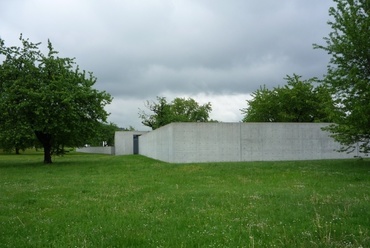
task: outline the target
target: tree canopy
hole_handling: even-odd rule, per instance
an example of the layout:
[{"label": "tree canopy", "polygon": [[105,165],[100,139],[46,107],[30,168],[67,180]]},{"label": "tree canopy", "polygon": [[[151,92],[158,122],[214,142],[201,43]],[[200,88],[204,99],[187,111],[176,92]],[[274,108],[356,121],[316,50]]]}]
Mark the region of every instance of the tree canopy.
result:
[{"label": "tree canopy", "polygon": [[107,147],[108,146],[114,146],[114,140],[115,132],[118,131],[122,130],[122,128],[119,128],[116,124],[112,123],[107,124],[102,122],[95,133],[95,136],[85,141],[87,145],[96,146],[102,146],[103,142],[106,142]]},{"label": "tree canopy", "polygon": [[153,130],[170,123],[175,122],[205,122],[209,121],[209,114],[212,109],[211,103],[207,103],[203,105],[199,105],[194,99],[190,98],[176,98],[171,102],[167,102],[166,97],[157,97],[157,102],[151,102],[147,101],[146,106],[153,114],[149,114],[142,110],[139,112],[139,116],[142,120],[142,123],[146,126],[151,127]]},{"label": "tree canopy", "polygon": [[[105,105],[110,103],[112,99],[110,95],[104,91],[100,92],[92,87],[97,82],[92,73],[81,71],[72,58],[62,58],[57,56],[58,52],[54,50],[52,43],[48,40],[48,54],[44,56],[39,47],[41,43],[33,43],[20,36],[20,40],[23,45],[7,47],[4,41],[0,39],[0,54],[4,57],[0,69],[0,129],[3,139],[11,140],[14,136],[14,146],[18,146],[16,142],[23,139],[28,142],[30,132],[35,135],[44,148],[44,163],[52,163],[51,155],[62,151],[64,146],[79,146],[85,143],[87,139],[95,134],[102,122],[106,121],[108,114],[104,109]],[[13,135],[18,133],[19,137]]]},{"label": "tree canopy", "polygon": [[360,151],[367,153],[370,151],[370,37],[370,0],[334,0],[337,6],[329,8],[329,14],[333,19],[327,23],[332,27],[328,37],[324,38],[326,45],[319,45],[315,44],[314,48],[324,49],[331,56],[324,82],[327,85],[334,97],[339,114],[334,124],[327,129],[332,132],[334,138],[342,144],[344,151],[352,151],[359,143]]},{"label": "tree canopy", "polygon": [[270,90],[264,86],[252,93],[252,99],[247,101],[248,107],[241,110],[244,115],[243,122],[329,122],[333,119],[331,116],[334,110],[334,106],[328,90],[322,85],[315,87],[313,83],[317,81],[316,77],[306,80],[302,80],[300,76],[295,74],[292,76],[288,76],[285,78],[287,81],[287,85],[280,87],[276,87]]}]

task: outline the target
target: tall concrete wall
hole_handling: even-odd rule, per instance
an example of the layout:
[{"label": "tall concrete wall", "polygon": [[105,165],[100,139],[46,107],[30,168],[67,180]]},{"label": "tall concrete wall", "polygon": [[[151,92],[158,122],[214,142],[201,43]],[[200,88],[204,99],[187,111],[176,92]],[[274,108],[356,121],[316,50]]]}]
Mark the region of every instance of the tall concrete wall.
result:
[{"label": "tall concrete wall", "polygon": [[329,133],[321,129],[329,124],[317,123],[241,123],[241,145],[242,161],[255,161],[262,160],[266,161],[277,160],[303,160],[328,159],[353,158],[357,153],[348,154],[336,152],[340,149],[340,144],[336,142],[330,137]]},{"label": "tall concrete wall", "polygon": [[126,155],[133,154],[133,136],[136,135],[141,135],[147,133],[146,131],[119,131],[115,132],[115,155]]},{"label": "tall concrete wall", "polygon": [[218,162],[227,161],[240,161],[241,156],[240,153],[240,124],[236,123],[188,123],[174,123],[173,127],[173,134],[172,138],[173,142],[173,150],[171,158],[171,162],[181,163],[182,162],[205,162],[220,161]]},{"label": "tall concrete wall", "polygon": [[139,137],[139,154],[149,157],[168,162],[172,162],[173,152],[173,131],[174,125],[170,124],[155,130],[147,133]]},{"label": "tall concrete wall", "polygon": [[143,155],[167,162],[176,163],[205,162],[238,161],[259,161],[292,160],[333,159],[344,158],[351,158],[358,154],[356,152],[349,154],[336,152],[341,146],[331,138],[328,133],[320,129],[328,124],[316,123],[173,123],[156,130],[142,135],[139,139],[139,153]]}]

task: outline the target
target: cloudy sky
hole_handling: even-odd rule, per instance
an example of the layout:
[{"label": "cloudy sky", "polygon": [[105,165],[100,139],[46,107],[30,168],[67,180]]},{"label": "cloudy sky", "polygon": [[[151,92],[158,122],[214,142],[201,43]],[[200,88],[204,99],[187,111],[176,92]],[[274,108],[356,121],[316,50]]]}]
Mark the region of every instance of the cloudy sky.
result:
[{"label": "cloudy sky", "polygon": [[326,23],[329,19],[328,8],[333,5],[332,0],[158,0],[14,0],[0,2],[0,37],[5,40],[7,46],[20,45],[18,39],[20,34],[34,42],[42,42],[44,49],[49,38],[61,57],[75,57],[80,68],[94,73],[98,80],[96,88],[110,93],[114,98],[113,103],[106,108],[111,114],[108,120],[122,127],[132,126],[137,129],[146,130],[138,116],[139,109],[145,110],[145,100],[155,100],[158,95],[171,100],[175,97],[192,97],[201,104],[211,102],[213,109],[210,118],[225,122],[238,122],[243,118],[240,109],[246,107],[246,99],[250,99],[250,94],[262,85],[272,87],[285,84],[284,77],[295,73],[307,78],[315,76],[322,77],[325,73],[329,57],[324,51],[311,48],[313,43],[323,44],[323,38],[331,31]]}]

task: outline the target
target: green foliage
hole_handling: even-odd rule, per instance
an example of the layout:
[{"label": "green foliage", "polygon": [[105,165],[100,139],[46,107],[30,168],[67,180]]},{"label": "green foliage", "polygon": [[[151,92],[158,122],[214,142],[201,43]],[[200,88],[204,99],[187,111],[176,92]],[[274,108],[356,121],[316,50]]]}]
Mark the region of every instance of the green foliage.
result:
[{"label": "green foliage", "polygon": [[332,115],[334,112],[334,105],[328,90],[323,85],[315,87],[313,83],[318,80],[315,77],[307,80],[301,80],[301,76],[295,75],[286,77],[287,83],[284,87],[276,87],[270,90],[263,86],[252,94],[253,99],[247,101],[249,106],[241,111],[245,116],[242,122],[330,122],[332,119]]},{"label": "green foliage", "polygon": [[191,164],[169,164],[139,156],[113,156],[72,153],[62,157],[55,157],[58,166],[38,166],[38,155],[25,154],[21,156],[9,155],[0,155],[0,243],[2,248],[14,247],[202,247],[370,247],[370,185],[369,160],[340,160],[281,162],[258,162]]},{"label": "green foliage", "polygon": [[[15,129],[12,125],[9,129],[4,130],[5,123],[4,126],[0,128],[1,132],[0,133],[0,148],[1,148],[5,151],[10,152],[15,151],[18,155],[20,150],[24,150],[30,147],[32,147],[36,146],[36,147],[40,146],[40,145],[34,134],[32,129],[27,125],[20,125],[16,128]],[[6,123],[7,125],[12,124],[10,123]],[[16,121],[12,123],[19,123]]]},{"label": "green foliage", "polygon": [[328,130],[332,132],[334,138],[342,144],[345,151],[354,149],[359,141],[361,151],[366,153],[370,152],[370,45],[370,1],[366,0],[334,0],[336,7],[329,8],[329,14],[333,19],[328,22],[332,30],[328,37],[324,38],[326,45],[314,45],[314,47],[325,50],[331,57],[325,81],[335,97],[336,104],[340,113],[335,125],[330,126]]},{"label": "green foliage", "polygon": [[96,135],[88,140],[85,141],[86,143],[92,146],[102,146],[102,142],[105,141],[107,146],[114,146],[114,136],[116,131],[120,131],[121,130],[116,124],[112,123],[107,124],[105,123],[100,123],[100,125],[97,129],[96,131]]},{"label": "green foliage", "polygon": [[117,128],[120,129],[117,131],[136,131],[136,129],[132,126],[131,125],[128,127],[121,127]]},{"label": "green foliage", "polygon": [[97,79],[91,74],[81,70],[75,66],[74,59],[58,57],[50,41],[48,41],[48,54],[44,55],[39,48],[40,43],[35,44],[20,36],[22,47],[6,47],[4,41],[1,39],[0,55],[4,55],[4,60],[0,66],[0,77],[1,81],[0,90],[1,94],[0,101],[0,128],[3,139],[10,140],[16,132],[19,136],[14,141],[15,149],[19,140],[25,140],[21,148],[27,147],[29,142],[30,134],[34,133],[43,146],[44,150],[44,163],[51,163],[51,154],[63,152],[65,146],[78,146],[84,144],[89,137],[94,136],[101,123],[105,121],[108,114],[104,109],[104,105],[111,103],[111,96],[105,92],[100,92],[92,88]]},{"label": "green foliage", "polygon": [[183,98],[175,98],[172,102],[168,103],[165,97],[157,97],[157,102],[152,102],[146,101],[146,107],[155,114],[148,114],[143,111],[139,111],[139,116],[142,120],[142,123],[146,126],[151,127],[153,130],[173,122],[209,122],[209,114],[212,109],[210,103],[199,105],[194,99],[190,98],[187,99]]}]

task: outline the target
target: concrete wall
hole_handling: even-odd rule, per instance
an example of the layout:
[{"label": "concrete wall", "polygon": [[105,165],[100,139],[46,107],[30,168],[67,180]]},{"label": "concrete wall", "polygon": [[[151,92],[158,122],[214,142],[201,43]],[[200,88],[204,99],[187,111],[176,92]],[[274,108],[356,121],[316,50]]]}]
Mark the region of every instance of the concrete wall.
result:
[{"label": "concrete wall", "polygon": [[219,162],[226,161],[240,161],[241,156],[240,153],[240,123],[191,123],[177,123],[173,125],[173,148],[172,157],[170,158],[171,162],[179,163],[184,162],[210,162],[215,161]]},{"label": "concrete wall", "polygon": [[111,146],[105,147],[101,146],[103,147],[87,147],[77,148],[76,150],[77,152],[88,153],[105,154],[113,155],[114,153],[114,147],[109,147]]},{"label": "concrete wall", "polygon": [[156,130],[142,135],[139,139],[139,153],[145,156],[164,161],[174,163],[207,162],[238,161],[260,161],[293,160],[334,159],[343,158],[352,158],[358,154],[356,152],[349,154],[336,152],[341,146],[331,138],[328,133],[321,130],[321,128],[329,124],[315,123],[172,123]]},{"label": "concrete wall", "polygon": [[177,126],[170,124],[155,130],[147,133],[139,137],[139,153],[142,155],[160,160],[168,162],[172,162],[173,158],[173,135],[174,133],[173,128]]},{"label": "concrete wall", "polygon": [[321,129],[329,124],[317,123],[243,123],[241,126],[241,161],[255,161],[262,160],[266,161],[277,160],[304,160],[327,159],[353,158],[357,153],[350,154],[337,152],[340,148],[340,144],[336,142],[331,138],[329,133]]},{"label": "concrete wall", "polygon": [[147,133],[146,131],[119,131],[115,132],[115,155],[126,155],[133,154],[133,136],[136,135],[141,135]]}]

